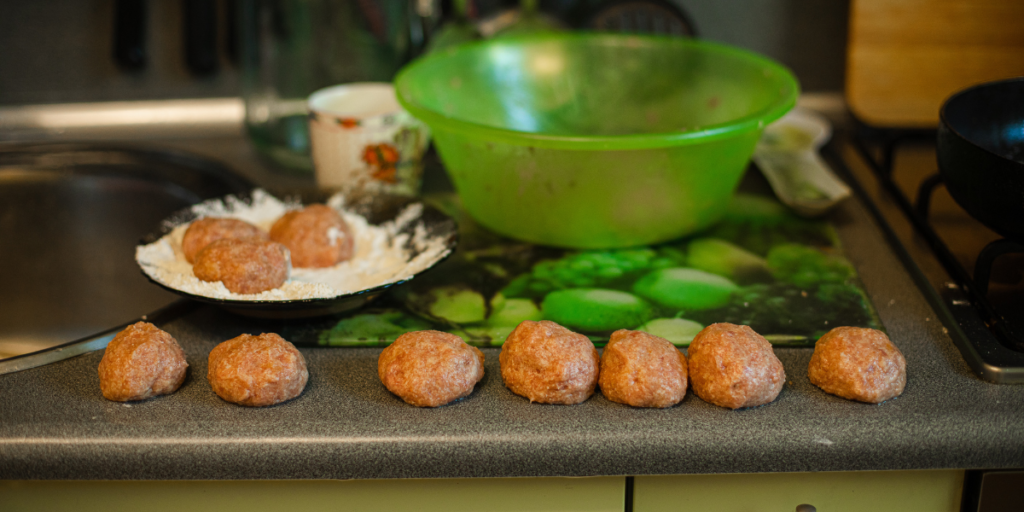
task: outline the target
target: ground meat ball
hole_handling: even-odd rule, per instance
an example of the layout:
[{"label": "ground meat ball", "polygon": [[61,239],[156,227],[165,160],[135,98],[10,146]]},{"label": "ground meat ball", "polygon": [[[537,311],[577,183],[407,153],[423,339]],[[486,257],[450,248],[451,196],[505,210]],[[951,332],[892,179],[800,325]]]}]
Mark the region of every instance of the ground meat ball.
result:
[{"label": "ground meat ball", "polygon": [[781,363],[774,353],[770,343],[747,326],[718,323],[704,328],[694,339],[689,348],[689,374],[694,392],[703,400],[719,406],[733,409],[758,406],[772,402],[779,394],[785,381],[785,373]]},{"label": "ground meat ball", "polygon": [[108,345],[98,368],[101,392],[106,399],[114,401],[125,401],[140,400],[154,396],[174,393],[184,381],[188,365],[183,352],[176,340],[168,333],[147,322],[138,322],[119,332]]},{"label": "ground meat ball", "polygon": [[289,256],[287,248],[275,241],[251,239],[221,239],[210,244],[198,253],[193,268],[193,273],[199,280],[212,282],[221,281],[230,292],[242,294],[254,294],[280,287],[289,277]]},{"label": "ground meat ball", "polygon": [[276,404],[299,396],[307,383],[308,373],[303,355],[290,343],[275,333],[265,333],[258,336],[244,334],[220,344],[209,353],[208,380],[215,393],[226,401],[246,406],[260,407]]},{"label": "ground meat ball", "polygon": [[468,396],[484,375],[484,355],[479,349],[469,346],[457,335],[431,330],[404,333],[381,352],[378,362],[378,375],[386,388],[409,404],[420,407],[437,407]]},{"label": "ground meat ball", "polygon": [[354,239],[348,226],[337,211],[325,205],[315,204],[302,209],[288,212],[275,222],[270,231],[271,239],[287,246],[291,252],[293,266],[300,268],[318,268],[329,267],[351,258],[354,251]]},{"label": "ground meat ball", "polygon": [[269,239],[268,234],[259,228],[242,220],[227,218],[218,218],[208,217],[195,220],[188,227],[182,240],[182,251],[188,263],[194,263],[196,255],[204,248],[211,243],[218,240],[228,238],[235,239],[248,238]]},{"label": "ground meat ball", "polygon": [[571,331],[552,321],[524,321],[518,325],[506,339],[499,357],[502,377],[505,385],[513,392],[535,402],[554,404],[575,404],[583,402],[594,393],[599,373],[599,356],[593,344],[586,336]]},{"label": "ground meat ball", "polygon": [[848,399],[871,403],[879,403],[901,395],[906,383],[906,364],[904,356],[883,332],[874,329],[853,327],[836,327],[817,340],[808,370],[808,377],[812,383],[828,393]]},{"label": "ground meat ball", "polygon": [[684,398],[688,382],[686,358],[678,349],[665,339],[639,331],[619,330],[613,333],[601,356],[599,383],[602,393],[608,400],[637,407],[652,407],[663,408],[677,404]]}]

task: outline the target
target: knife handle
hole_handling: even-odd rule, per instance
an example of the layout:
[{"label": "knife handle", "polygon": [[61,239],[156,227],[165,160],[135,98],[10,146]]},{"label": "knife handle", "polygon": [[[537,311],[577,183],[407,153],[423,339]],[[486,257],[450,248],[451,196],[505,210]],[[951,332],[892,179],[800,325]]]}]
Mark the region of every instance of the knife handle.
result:
[{"label": "knife handle", "polygon": [[194,76],[205,76],[215,74],[219,67],[219,61],[217,49],[217,3],[209,0],[182,0],[183,9],[185,58],[187,67]]},{"label": "knife handle", "polygon": [[145,0],[117,0],[115,4],[113,56],[118,67],[124,70],[133,71],[145,68],[147,62],[146,47],[145,43],[147,28],[147,6]]}]

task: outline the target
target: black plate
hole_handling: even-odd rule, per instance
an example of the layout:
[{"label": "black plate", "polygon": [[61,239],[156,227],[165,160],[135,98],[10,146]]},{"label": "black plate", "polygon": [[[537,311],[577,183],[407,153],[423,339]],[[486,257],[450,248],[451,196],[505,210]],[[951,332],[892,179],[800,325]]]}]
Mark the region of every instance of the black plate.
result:
[{"label": "black plate", "polygon": [[[151,282],[169,291],[196,301],[215,305],[227,311],[244,316],[269,319],[290,319],[307,318],[344,313],[361,307],[383,294],[391,287],[408,281],[414,277],[378,286],[357,292],[326,298],[274,301],[254,301],[219,299],[196,295],[169,287],[151,278],[142,272]],[[430,237],[443,237],[450,252],[416,275],[421,274],[446,259],[454,252],[458,242],[458,229],[455,220],[429,204],[424,203],[423,213],[417,221],[411,222],[401,232],[412,232],[418,224],[422,224]],[[363,216],[370,224],[377,225],[393,219],[408,205],[420,201],[419,199],[400,196],[381,195],[367,198],[345,205],[347,209]],[[196,219],[195,213],[189,208],[177,212],[162,223],[158,231],[146,236],[139,242],[143,245],[154,243],[178,226]],[[296,200],[306,204],[326,201],[327,196],[315,194],[304,194],[283,198],[287,202]],[[247,204],[251,204],[251,194],[236,194],[232,196]]]}]

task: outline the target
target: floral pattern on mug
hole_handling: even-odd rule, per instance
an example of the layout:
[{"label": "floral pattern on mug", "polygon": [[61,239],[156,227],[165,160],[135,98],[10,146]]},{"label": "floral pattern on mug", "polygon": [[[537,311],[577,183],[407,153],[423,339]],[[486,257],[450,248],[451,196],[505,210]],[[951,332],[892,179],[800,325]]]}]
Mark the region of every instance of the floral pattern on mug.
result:
[{"label": "floral pattern on mug", "polygon": [[398,150],[390,144],[385,143],[368,145],[364,148],[362,159],[371,168],[372,176],[374,179],[388,183],[396,183],[397,179],[396,174],[396,167],[400,159],[400,154]]},{"label": "floral pattern on mug", "polygon": [[357,119],[351,118],[337,118],[336,123],[343,128],[354,128],[360,126],[361,122]]}]

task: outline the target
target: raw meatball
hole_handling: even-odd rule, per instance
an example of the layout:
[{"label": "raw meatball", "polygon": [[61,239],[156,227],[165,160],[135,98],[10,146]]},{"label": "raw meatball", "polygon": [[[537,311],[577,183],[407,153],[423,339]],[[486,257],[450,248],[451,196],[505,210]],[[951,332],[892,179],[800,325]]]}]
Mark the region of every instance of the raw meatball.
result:
[{"label": "raw meatball", "polygon": [[652,407],[663,408],[677,404],[684,398],[688,383],[686,358],[678,349],[665,339],[641,331],[617,330],[612,335],[602,354],[600,366],[599,386],[603,394],[608,400],[637,407]]},{"label": "raw meatball", "polygon": [[193,273],[199,280],[211,282],[221,281],[230,292],[242,294],[254,294],[280,287],[288,278],[290,269],[288,248],[280,244],[269,240],[250,239],[223,239],[213,242],[200,251],[193,266]]},{"label": "raw meatball", "polygon": [[420,407],[437,407],[468,396],[484,375],[484,355],[480,350],[465,343],[459,336],[432,330],[425,330],[402,334],[380,354],[378,362],[378,375],[386,388],[409,404]]},{"label": "raw meatball", "polygon": [[308,373],[303,355],[290,343],[275,333],[265,333],[258,336],[244,334],[220,344],[209,353],[208,380],[215,393],[226,401],[246,406],[260,407],[276,404],[299,396],[307,383]]},{"label": "raw meatball", "polygon": [[149,323],[140,321],[119,332],[108,345],[98,368],[101,392],[106,399],[114,401],[127,401],[140,400],[154,396],[174,393],[184,381],[188,365],[181,347],[171,335]]},{"label": "raw meatball", "polygon": [[689,348],[689,374],[694,392],[703,400],[716,405],[733,409],[763,405],[772,402],[779,394],[785,381],[785,372],[770,343],[748,326],[718,323],[704,328],[694,339]]},{"label": "raw meatball", "polygon": [[208,217],[195,220],[190,224],[185,233],[181,245],[184,256],[189,263],[194,263],[196,255],[209,244],[217,240],[228,238],[234,239],[247,238],[269,239],[268,234],[259,228],[242,220],[227,218],[218,218]]},{"label": "raw meatball", "polygon": [[271,239],[287,246],[291,252],[292,264],[298,268],[318,268],[329,267],[351,258],[354,250],[354,239],[348,226],[337,211],[325,205],[315,204],[300,210],[290,211],[277,220],[271,228],[270,233]]},{"label": "raw meatball", "polygon": [[499,357],[502,377],[505,385],[513,392],[535,402],[554,404],[575,404],[583,402],[593,394],[598,380],[600,359],[594,345],[586,336],[571,331],[554,322],[546,321],[525,321],[520,323],[506,339]]},{"label": "raw meatball", "polygon": [[906,364],[904,356],[883,332],[874,329],[853,327],[836,327],[817,340],[808,370],[808,377],[812,383],[828,393],[848,399],[871,403],[879,403],[900,395],[906,385]]}]

